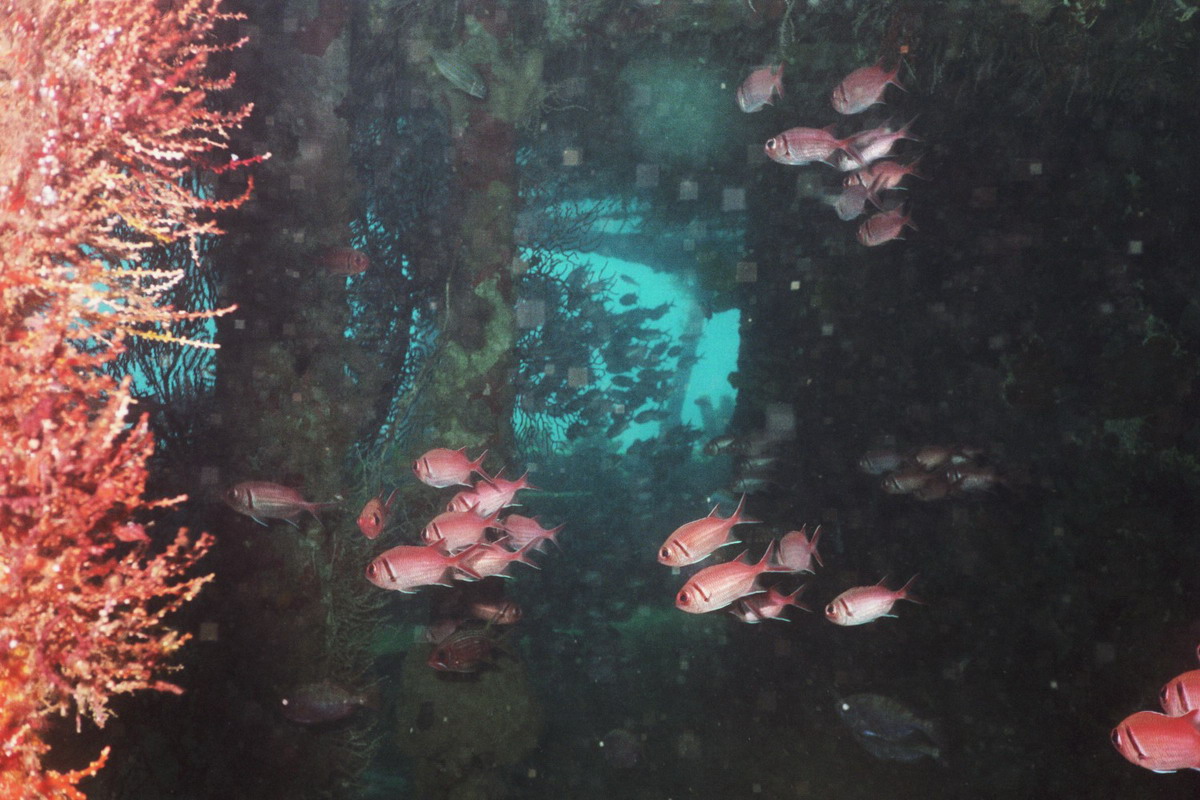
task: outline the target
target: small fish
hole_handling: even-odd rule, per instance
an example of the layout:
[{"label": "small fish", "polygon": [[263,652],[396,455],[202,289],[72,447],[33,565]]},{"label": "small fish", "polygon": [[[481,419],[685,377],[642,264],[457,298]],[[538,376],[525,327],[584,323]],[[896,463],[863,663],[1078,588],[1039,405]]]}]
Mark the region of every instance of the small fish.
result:
[{"label": "small fish", "polygon": [[905,227],[917,230],[916,225],[911,222],[911,215],[902,208],[875,214],[863,222],[859,227],[857,235],[858,240],[862,245],[870,247],[879,245],[893,240],[902,239],[901,235]]},{"label": "small fish", "polygon": [[702,561],[720,547],[740,543],[731,535],[731,530],[735,525],[757,523],[757,520],[742,516],[746,495],[743,494],[734,513],[728,519],[717,516],[719,504],[715,506],[707,517],[684,524],[675,530],[658,550],[658,563],[673,567],[682,567]]},{"label": "small fish", "polygon": [[901,140],[922,141],[910,132],[911,125],[915,122],[915,118],[897,130],[893,130],[887,125],[862,131],[851,136],[846,141],[848,145],[841,153],[834,155],[831,165],[843,172],[859,171],[866,168],[873,163],[890,155],[896,143]]},{"label": "small fish", "polygon": [[621,296],[618,301],[621,305],[628,306],[634,305],[637,301],[637,297],[636,293],[628,293]]},{"label": "small fish", "polygon": [[397,488],[392,491],[385,502],[382,490],[378,496],[367,501],[357,519],[357,524],[360,530],[367,539],[376,539],[386,526],[391,516],[392,508],[399,490]]},{"label": "small fish", "polygon": [[696,614],[705,613],[724,608],[740,598],[763,591],[757,584],[758,577],[765,572],[789,572],[789,568],[771,563],[777,542],[772,541],[759,562],[752,564],[743,560],[749,551],[744,551],[733,561],[704,568],[689,579],[676,596],[676,607],[686,612]]},{"label": "small fish", "polygon": [[479,468],[488,452],[486,449],[474,462],[466,454],[466,446],[457,450],[442,448],[436,448],[427,452],[413,463],[413,470],[417,478],[427,485],[437,488],[444,488],[456,485],[471,486],[469,479],[472,473],[478,474],[486,481],[491,479]]},{"label": "small fish", "polygon": [[903,468],[898,471],[888,474],[881,482],[881,487],[887,494],[911,494],[918,491],[935,477],[917,466]]},{"label": "small fish", "polygon": [[444,77],[454,86],[469,95],[482,100],[487,97],[487,87],[481,75],[461,54],[451,51],[433,50],[431,56],[437,70]]},{"label": "small fish", "polygon": [[1200,707],[1200,670],[1192,670],[1180,674],[1164,685],[1160,693],[1160,702],[1164,712],[1170,716],[1181,716]]},{"label": "small fish", "polygon": [[471,617],[493,625],[507,625],[514,624],[522,618],[522,610],[519,605],[509,600],[498,600],[496,601],[478,601],[470,603],[467,607],[467,612]]},{"label": "small fish", "polygon": [[933,722],[921,718],[906,706],[895,700],[879,695],[863,693],[842,698],[837,701],[837,709],[840,718],[858,742],[874,756],[885,760],[914,761],[924,757],[931,757],[939,761],[944,744],[939,727]]},{"label": "small fish", "polygon": [[293,722],[305,725],[318,725],[339,721],[352,715],[360,708],[367,705],[367,697],[363,694],[352,692],[332,682],[324,681],[319,683],[303,685],[281,700],[283,716]]},{"label": "small fish", "polygon": [[489,516],[506,507],[516,504],[515,499],[517,492],[524,490],[538,490],[538,488],[528,482],[528,471],[515,481],[509,481],[501,477],[503,470],[494,477],[478,483],[471,490],[457,493],[448,506],[448,510],[472,510],[481,515]]},{"label": "small fish", "polygon": [[838,139],[832,134],[830,129],[820,129],[801,127],[796,127],[787,130],[768,140],[764,146],[765,153],[772,160],[785,165],[804,165],[816,162],[833,165],[832,158],[837,151],[845,150],[850,158],[858,160],[863,158],[854,148],[851,139]]},{"label": "small fish", "polygon": [[784,93],[782,84],[784,63],[774,66],[766,66],[753,71],[742,83],[739,87],[736,94],[736,100],[739,107],[744,113],[754,113],[769,105],[773,104],[774,97],[777,95],[782,98]]},{"label": "small fish", "polygon": [[343,247],[325,249],[319,256],[317,260],[318,265],[331,275],[342,276],[358,275],[366,271],[370,265],[369,257],[364,253],[355,249]]},{"label": "small fish", "polygon": [[308,502],[296,489],[278,484],[260,481],[245,481],[231,487],[224,493],[223,500],[237,512],[249,516],[261,525],[268,525],[262,520],[270,518],[282,519],[298,528],[297,518],[306,511],[320,521],[316,512],[322,509],[336,506],[338,502]]},{"label": "small fish", "polygon": [[464,560],[464,565],[483,578],[492,576],[509,577],[507,570],[512,563],[521,563],[536,569],[541,569],[536,563],[528,559],[527,554],[534,546],[534,542],[527,543],[517,551],[507,550],[503,545],[507,543],[507,536],[495,542],[481,544],[479,547],[473,548],[471,556]]},{"label": "small fish", "polygon": [[992,467],[964,463],[950,466],[946,471],[945,476],[958,491],[981,491],[993,489],[997,486],[1008,486],[1007,481]]},{"label": "small fish", "polygon": [[482,540],[488,528],[499,528],[498,517],[498,510],[485,517],[473,510],[466,511],[446,511],[437,516],[422,529],[421,538],[425,545],[436,547],[446,553],[453,553]]},{"label": "small fish", "polygon": [[777,485],[775,481],[769,479],[761,476],[751,475],[737,477],[730,486],[732,491],[747,494],[756,494],[768,492]]},{"label": "small fish", "polygon": [[786,566],[796,573],[805,572],[813,572],[811,567],[814,560],[819,566],[824,566],[817,549],[821,531],[820,525],[814,530],[811,540],[807,538],[807,530],[806,525],[797,531],[792,531],[784,535],[780,541],[778,561],[782,565]]},{"label": "small fish", "polygon": [[398,545],[380,554],[367,566],[365,574],[368,580],[381,588],[411,594],[421,587],[431,585],[448,586],[456,570],[479,581],[480,576],[462,563],[469,555],[473,548],[468,548],[451,557],[441,552],[436,548],[424,546]]},{"label": "small fish", "polygon": [[920,448],[913,454],[913,460],[927,471],[933,471],[949,463],[955,451],[953,447],[942,445],[928,445]]},{"label": "small fish", "polygon": [[543,528],[537,519],[515,514],[510,514],[501,521],[501,528],[509,535],[511,545],[519,548],[530,542],[536,542],[534,550],[540,550],[544,541],[550,541],[558,545],[556,535],[564,528],[565,524],[549,529]]},{"label": "small fish", "polygon": [[802,585],[789,595],[784,595],[772,587],[766,592],[743,597],[739,600],[736,608],[731,610],[732,614],[744,623],[753,624],[772,619],[790,621],[783,614],[787,607],[792,606],[808,611],[812,610],[797,599],[803,592],[807,585]]},{"label": "small fish", "polygon": [[867,452],[858,460],[858,466],[861,472],[870,475],[879,475],[901,469],[906,461],[905,456],[893,449],[875,449]]},{"label": "small fish", "polygon": [[463,674],[474,673],[494,663],[498,649],[498,639],[489,633],[487,628],[468,628],[459,630],[444,639],[434,647],[427,661],[428,665],[436,670]]},{"label": "small fish", "polygon": [[863,186],[873,195],[877,197],[879,193],[887,190],[899,188],[903,178],[910,175],[921,180],[928,180],[924,176],[917,172],[919,158],[906,165],[902,165],[892,160],[877,160],[845,177],[843,184],[846,188],[855,185]]},{"label": "small fish", "polygon": [[882,103],[887,84],[893,85],[903,90],[903,86],[896,80],[900,67],[899,63],[894,70],[888,72],[877,65],[860,68],[847,75],[832,91],[831,102],[837,112],[846,115],[857,114],[878,103]]},{"label": "small fish", "polygon": [[886,577],[876,585],[851,588],[838,595],[825,609],[825,616],[833,623],[843,626],[855,626],[870,623],[882,617],[895,617],[889,613],[896,602],[902,600],[920,603],[916,598],[909,594],[909,589],[918,576],[914,575],[904,586],[897,590],[889,590],[884,584]]},{"label": "small fish", "polygon": [[870,198],[870,192],[867,187],[860,185],[854,185],[846,188],[840,193],[827,202],[834,208],[839,218],[843,221],[850,221],[862,215],[865,211],[866,205]]},{"label": "small fish", "polygon": [[1110,738],[1115,748],[1131,763],[1159,773],[1172,772],[1181,769],[1200,769],[1200,709],[1194,709],[1181,716],[1169,716],[1150,711],[1141,711],[1128,716],[1112,730]]}]

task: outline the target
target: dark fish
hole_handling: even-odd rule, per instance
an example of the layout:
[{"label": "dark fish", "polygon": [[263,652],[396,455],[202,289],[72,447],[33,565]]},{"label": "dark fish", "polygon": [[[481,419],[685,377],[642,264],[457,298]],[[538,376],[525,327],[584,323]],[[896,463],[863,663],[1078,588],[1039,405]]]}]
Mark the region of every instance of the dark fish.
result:
[{"label": "dark fish", "polygon": [[494,663],[499,649],[497,638],[489,633],[486,628],[478,629],[471,628],[459,630],[442,640],[432,651],[427,662],[429,666],[439,671],[461,673],[474,673]]},{"label": "dark fish", "polygon": [[842,698],[837,701],[837,710],[842,721],[861,745],[876,758],[909,762],[927,756],[940,761],[944,742],[937,725],[931,721],[920,718],[908,707],[893,699],[879,695],[863,693]]},{"label": "dark fish", "polygon": [[864,454],[858,463],[860,471],[869,475],[880,475],[900,469],[905,465],[906,459],[904,455],[894,449],[886,448],[871,450]]},{"label": "dark fish", "polygon": [[362,694],[351,692],[338,685],[328,681],[310,684],[299,687],[287,697],[282,699],[282,713],[288,720],[305,725],[318,725],[342,720],[350,716],[359,708],[367,704],[366,697]]},{"label": "dark fish", "polygon": [[468,94],[481,100],[486,98],[487,88],[482,77],[466,59],[458,52],[434,50],[431,55],[438,72],[457,88]]},{"label": "dark fish", "polygon": [[249,516],[260,524],[265,525],[264,519],[276,518],[284,520],[298,528],[297,520],[303,512],[308,512],[320,522],[317,511],[337,505],[337,502],[309,502],[295,489],[279,484],[261,481],[245,481],[228,488],[223,496],[224,501],[237,512]]},{"label": "dark fish", "polygon": [[621,305],[630,306],[636,303],[637,299],[637,295],[634,293],[628,293],[619,298],[619,302]]}]

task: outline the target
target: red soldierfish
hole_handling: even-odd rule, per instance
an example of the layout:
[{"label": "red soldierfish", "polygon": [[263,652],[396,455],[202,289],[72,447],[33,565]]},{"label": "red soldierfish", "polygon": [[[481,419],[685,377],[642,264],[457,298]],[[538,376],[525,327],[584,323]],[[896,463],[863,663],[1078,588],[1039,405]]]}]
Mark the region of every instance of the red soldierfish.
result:
[{"label": "red soldierfish", "polygon": [[453,556],[449,556],[432,547],[401,545],[387,550],[374,559],[366,568],[366,577],[372,583],[384,589],[410,593],[423,586],[432,585],[448,586],[455,569],[472,578],[479,579],[479,575],[462,563],[473,550],[469,548]]},{"label": "red soldierfish", "polygon": [[773,104],[774,95],[783,96],[782,80],[784,66],[782,62],[776,67],[763,67],[752,72],[743,82],[737,91],[736,96],[737,104],[742,111],[748,113],[756,112],[768,105]]},{"label": "red soldierfish", "polygon": [[787,607],[793,606],[806,611],[812,610],[797,599],[803,592],[806,587],[802,586],[789,595],[784,595],[772,587],[765,593],[760,593],[741,598],[736,609],[731,609],[731,613],[740,620],[749,624],[754,624],[771,619],[778,619],[784,621],[790,621],[783,614]]},{"label": "red soldierfish", "polygon": [[667,539],[661,547],[658,554],[659,563],[673,567],[681,567],[702,561],[722,546],[739,543],[731,534],[731,528],[738,524],[759,522],[756,520],[741,516],[745,501],[744,493],[733,515],[723,519],[717,516],[719,505],[715,506],[707,517],[684,524],[675,530]]},{"label": "red soldierfish", "polygon": [[318,258],[318,264],[331,275],[342,276],[350,276],[360,274],[366,271],[370,264],[368,256],[359,250],[343,247],[325,249]]},{"label": "red soldierfish", "polygon": [[473,510],[462,512],[444,512],[436,516],[422,531],[421,538],[426,545],[435,546],[447,553],[452,553],[480,541],[484,536],[486,528],[500,528],[497,521],[498,511],[485,518]]},{"label": "red soldierfish", "polygon": [[245,481],[237,484],[225,491],[223,498],[226,503],[237,512],[249,516],[260,524],[265,525],[264,518],[275,518],[282,519],[299,528],[296,520],[305,510],[319,520],[316,513],[320,509],[336,506],[336,502],[319,503],[306,501],[298,491],[290,487],[268,482],[256,481]]},{"label": "red soldierfish", "polygon": [[534,547],[534,542],[529,542],[515,552],[507,550],[502,545],[506,543],[506,538],[492,543],[485,543],[474,549],[471,554],[463,563],[473,571],[483,577],[497,576],[508,578],[507,569],[514,562],[521,563],[536,569],[541,569],[536,563],[528,559],[527,554]]},{"label": "red soldierfish", "polygon": [[1181,716],[1200,707],[1200,670],[1192,670],[1178,675],[1164,686],[1160,693],[1160,702],[1165,713],[1171,716]]},{"label": "red soldierfish", "polygon": [[386,526],[390,518],[393,504],[399,489],[394,489],[385,502],[382,492],[376,497],[367,501],[357,519],[357,524],[360,530],[367,539],[376,539]]},{"label": "red soldierfish", "polygon": [[921,602],[909,594],[909,589],[917,577],[915,574],[902,588],[894,591],[887,588],[882,580],[877,585],[858,587],[847,590],[838,596],[826,607],[825,614],[830,621],[842,626],[854,626],[869,623],[885,616],[896,616],[889,613],[898,600]]},{"label": "red soldierfish", "polygon": [[766,572],[791,572],[787,567],[771,564],[776,542],[772,541],[760,561],[753,565],[743,560],[749,551],[745,551],[733,561],[704,568],[698,572],[681,588],[676,598],[676,607],[684,611],[696,614],[705,613],[723,608],[746,595],[755,594],[762,591],[757,585],[758,576]]},{"label": "red soldierfish", "polygon": [[859,226],[857,234],[858,241],[865,246],[876,246],[894,240],[903,238],[901,235],[905,227],[917,230],[915,224],[911,222],[911,215],[902,207],[872,215]]},{"label": "red soldierfish", "polygon": [[813,560],[819,565],[824,566],[817,550],[818,543],[821,532],[820,526],[814,531],[811,540],[807,538],[806,525],[798,531],[792,531],[784,535],[780,541],[778,559],[779,563],[797,573],[804,572],[813,572],[812,567]]},{"label": "red soldierfish", "polygon": [[1173,717],[1150,711],[1137,712],[1127,717],[1111,731],[1111,740],[1115,748],[1131,763],[1156,772],[1173,772],[1180,769],[1200,769],[1200,732],[1197,728],[1200,723],[1200,710],[1193,710],[1182,716]]},{"label": "red soldierfish", "polygon": [[442,448],[436,448],[429,451],[414,462],[413,469],[418,479],[428,485],[438,488],[460,485],[469,486],[471,473],[479,474],[486,481],[491,479],[479,468],[487,453],[487,449],[473,462],[466,455],[466,446],[457,450]]},{"label": "red soldierfish", "polygon": [[440,671],[460,673],[473,673],[494,662],[498,647],[496,638],[488,633],[486,628],[460,629],[444,639],[434,647],[427,662],[430,667]]},{"label": "red soldierfish", "polygon": [[850,139],[839,140],[827,129],[797,127],[788,130],[768,140],[764,147],[765,154],[774,161],[787,165],[802,165],[817,162],[833,165],[832,157],[839,150],[846,150],[850,159],[861,160],[860,154],[854,150]]},{"label": "red soldierfish", "polygon": [[903,90],[903,86],[896,80],[900,67],[899,63],[894,70],[887,72],[877,65],[858,69],[851,73],[832,91],[831,100],[834,109],[844,115],[857,114],[878,103],[882,103],[886,86],[890,84]]},{"label": "red soldierfish", "polygon": [[919,158],[906,165],[890,160],[878,160],[846,177],[842,183],[847,188],[857,185],[865,187],[871,194],[876,196],[883,191],[899,188],[903,178],[909,175],[924,180],[928,180],[917,171]]},{"label": "red soldierfish", "polygon": [[537,519],[515,514],[509,514],[501,523],[503,530],[509,535],[511,545],[519,548],[530,542],[536,542],[534,550],[541,550],[543,541],[551,541],[558,545],[556,535],[564,528],[565,524],[549,529],[543,529]]},{"label": "red soldierfish", "polygon": [[517,492],[525,489],[536,490],[538,489],[527,481],[528,472],[516,481],[509,481],[500,477],[503,470],[496,477],[475,484],[473,490],[460,492],[454,496],[446,508],[450,510],[473,510],[482,515],[490,515],[507,506],[514,505]]},{"label": "red soldierfish", "polygon": [[832,165],[841,171],[850,171],[861,170],[876,161],[890,155],[898,140],[922,141],[909,131],[915,117],[899,129],[894,131],[886,125],[856,133],[847,139],[848,146],[844,149],[844,153],[833,159]]}]

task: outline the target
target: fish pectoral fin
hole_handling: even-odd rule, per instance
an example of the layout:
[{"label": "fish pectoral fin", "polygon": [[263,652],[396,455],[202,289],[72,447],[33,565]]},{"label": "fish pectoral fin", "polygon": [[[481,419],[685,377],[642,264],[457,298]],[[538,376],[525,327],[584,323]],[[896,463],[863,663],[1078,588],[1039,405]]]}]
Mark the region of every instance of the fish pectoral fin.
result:
[{"label": "fish pectoral fin", "polygon": [[261,519],[255,516],[251,515],[251,519],[252,519],[257,523],[265,527],[269,527],[269,524]]}]

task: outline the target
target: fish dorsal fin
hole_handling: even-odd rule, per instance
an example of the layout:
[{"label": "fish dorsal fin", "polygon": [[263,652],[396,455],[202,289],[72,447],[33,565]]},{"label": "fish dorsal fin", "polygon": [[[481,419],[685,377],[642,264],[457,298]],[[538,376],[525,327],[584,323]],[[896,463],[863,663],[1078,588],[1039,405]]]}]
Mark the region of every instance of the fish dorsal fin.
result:
[{"label": "fish dorsal fin", "polygon": [[749,549],[745,549],[730,563],[740,563],[748,565],[751,563],[746,557],[747,557],[749,553]]}]

